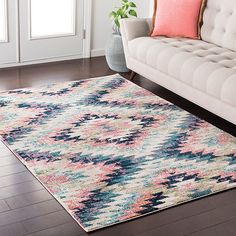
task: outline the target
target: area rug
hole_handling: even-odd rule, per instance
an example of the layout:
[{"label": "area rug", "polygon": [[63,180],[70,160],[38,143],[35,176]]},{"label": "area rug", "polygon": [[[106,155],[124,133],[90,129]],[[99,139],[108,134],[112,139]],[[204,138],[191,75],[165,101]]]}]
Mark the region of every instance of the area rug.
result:
[{"label": "area rug", "polygon": [[57,84],[42,87],[22,89],[0,93],[0,135],[3,141],[86,231],[91,231],[129,220],[173,206],[236,187],[236,138],[172,104],[141,88],[118,75]]}]

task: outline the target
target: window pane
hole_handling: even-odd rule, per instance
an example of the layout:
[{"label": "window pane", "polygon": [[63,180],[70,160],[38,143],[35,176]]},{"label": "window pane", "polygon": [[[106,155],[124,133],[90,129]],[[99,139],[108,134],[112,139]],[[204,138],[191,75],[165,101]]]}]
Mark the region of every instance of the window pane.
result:
[{"label": "window pane", "polygon": [[31,0],[31,38],[41,38],[49,36],[65,35],[69,35],[74,33],[74,25],[75,19],[74,12],[76,5],[74,0]]},{"label": "window pane", "polygon": [[6,4],[6,0],[0,0],[0,42],[3,41],[7,41],[7,19]]}]

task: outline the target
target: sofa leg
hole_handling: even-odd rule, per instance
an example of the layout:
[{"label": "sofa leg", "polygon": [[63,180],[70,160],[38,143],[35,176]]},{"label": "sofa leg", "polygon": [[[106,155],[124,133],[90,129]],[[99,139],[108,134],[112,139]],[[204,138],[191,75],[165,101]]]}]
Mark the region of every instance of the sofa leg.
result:
[{"label": "sofa leg", "polygon": [[136,72],[132,71],[129,79],[131,81],[134,79],[137,74]]}]

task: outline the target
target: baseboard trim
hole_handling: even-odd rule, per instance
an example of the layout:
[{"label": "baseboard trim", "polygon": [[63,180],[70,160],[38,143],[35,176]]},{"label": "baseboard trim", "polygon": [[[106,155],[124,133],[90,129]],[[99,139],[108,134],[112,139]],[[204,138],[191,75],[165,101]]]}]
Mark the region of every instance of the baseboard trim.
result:
[{"label": "baseboard trim", "polygon": [[[77,55],[75,56],[68,56],[57,58],[53,58],[43,59],[31,61],[26,62],[12,63],[0,64],[0,69],[15,67],[19,67],[29,65],[41,64],[45,63],[54,62],[65,61],[69,60],[80,59],[84,57],[81,55]],[[105,54],[105,49],[94,49],[92,50],[91,51],[91,57],[95,57],[104,56]]]},{"label": "baseboard trim", "polygon": [[26,62],[12,63],[2,64],[0,65],[0,69],[7,68],[15,67],[19,67],[29,65],[41,64],[45,63],[54,62],[65,61],[69,60],[80,59],[84,57],[81,55],[76,55],[74,56],[68,56],[57,58],[53,58],[43,59],[31,61]]},{"label": "baseboard trim", "polygon": [[104,56],[105,54],[105,49],[92,49],[91,52],[91,57],[93,57]]}]

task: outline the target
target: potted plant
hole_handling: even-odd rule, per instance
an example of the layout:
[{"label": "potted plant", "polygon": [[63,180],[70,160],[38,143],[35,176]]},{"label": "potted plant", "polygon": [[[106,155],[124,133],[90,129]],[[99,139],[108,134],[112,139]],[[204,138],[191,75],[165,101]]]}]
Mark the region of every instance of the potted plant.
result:
[{"label": "potted plant", "polygon": [[121,7],[116,9],[110,13],[110,18],[112,19],[113,23],[113,32],[110,39],[107,44],[106,51],[106,59],[108,64],[110,68],[111,69],[117,72],[128,72],[129,70],[126,65],[124,51],[122,42],[122,38],[120,32],[120,19],[125,18],[133,17],[137,17],[136,6],[137,5],[133,2],[128,0],[121,0]]}]

